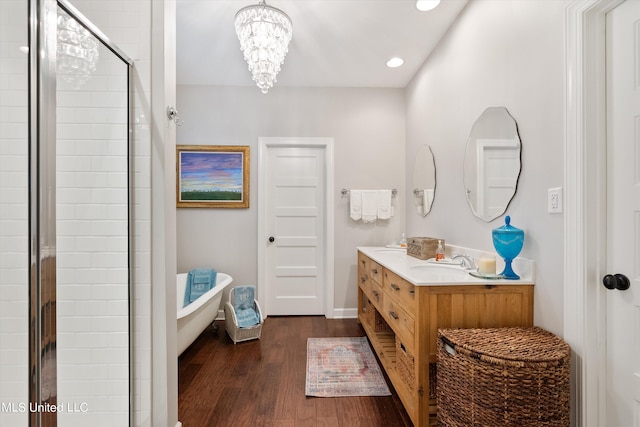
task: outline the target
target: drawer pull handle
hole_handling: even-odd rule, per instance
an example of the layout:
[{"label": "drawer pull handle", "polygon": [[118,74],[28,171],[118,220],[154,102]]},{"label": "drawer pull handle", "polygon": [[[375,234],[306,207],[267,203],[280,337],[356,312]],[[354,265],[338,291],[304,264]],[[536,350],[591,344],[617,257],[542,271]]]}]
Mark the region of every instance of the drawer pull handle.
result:
[{"label": "drawer pull handle", "polygon": [[374,274],[378,274],[378,270],[374,268],[373,270],[372,268],[372,273]]},{"label": "drawer pull handle", "polygon": [[389,313],[392,318],[396,320],[400,319],[399,318],[397,314],[393,311],[390,311]]},{"label": "drawer pull handle", "polygon": [[379,294],[378,292],[374,290],[375,291],[372,291],[373,294],[376,298],[377,299],[379,295]]},{"label": "drawer pull handle", "polygon": [[395,284],[391,284],[391,288],[396,291],[398,291],[401,289]]},{"label": "drawer pull handle", "polygon": [[415,294],[415,289],[412,289],[410,290],[409,291],[410,294]]},{"label": "drawer pull handle", "polygon": [[361,260],[361,262],[363,265],[364,267],[366,265],[366,261],[365,260]]},{"label": "drawer pull handle", "polygon": [[363,276],[361,278],[361,283],[362,283],[366,282],[366,278],[367,277]]}]

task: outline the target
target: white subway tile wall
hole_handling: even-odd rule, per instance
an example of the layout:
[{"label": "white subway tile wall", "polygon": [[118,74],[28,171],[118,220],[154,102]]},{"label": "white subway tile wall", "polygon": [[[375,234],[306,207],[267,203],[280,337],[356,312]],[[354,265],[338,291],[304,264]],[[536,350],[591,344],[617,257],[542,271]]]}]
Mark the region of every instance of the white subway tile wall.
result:
[{"label": "white subway tile wall", "polygon": [[[132,225],[133,241],[133,280],[135,300],[130,303],[134,314],[133,361],[135,378],[133,391],[134,418],[133,426],[150,427],[151,397],[151,228],[151,178],[150,103],[151,73],[150,68],[151,46],[151,8],[154,0],[72,0],[73,5],[99,28],[135,62],[133,73],[133,132],[134,140],[132,145],[133,221]],[[90,108],[76,109],[76,101],[65,99],[61,102],[71,102],[71,109],[76,111],[59,114],[75,114],[75,120],[80,124],[106,124],[120,121],[127,112],[117,109],[110,109],[106,118]],[[83,289],[70,289],[77,299],[81,297],[97,301],[109,297],[109,287],[93,285],[90,293]],[[77,156],[90,156],[103,147],[92,140],[73,148]],[[106,177],[108,185],[100,185],[106,188],[119,187],[114,181],[125,179],[125,175],[112,172]],[[99,235],[100,243],[93,247],[104,246],[117,245],[117,236],[111,235]],[[115,407],[124,407],[129,404],[126,395],[109,399]],[[100,271],[97,275],[105,282],[121,279],[108,277],[114,273]],[[97,98],[85,97],[82,93],[80,102],[90,107]],[[77,249],[93,243],[77,238],[75,242]],[[111,76],[107,81],[107,89],[111,85],[119,87],[121,83]],[[86,272],[79,271],[76,280],[87,282],[92,279],[85,277]],[[122,336],[112,332],[109,339],[116,340]],[[59,101],[58,106],[59,112],[67,106]],[[87,399],[88,406],[95,407],[92,400]],[[117,368],[113,366],[111,371],[115,378]],[[110,217],[115,219],[114,212],[109,212]]]},{"label": "white subway tile wall", "polygon": [[28,414],[23,408],[28,399],[28,207],[28,171],[27,167],[28,143],[28,99],[27,84],[28,56],[19,49],[27,44],[27,3],[23,0],[0,0],[0,426],[27,426]]},{"label": "white subway tile wall", "polygon": [[[57,81],[57,98],[63,114],[57,114],[56,178],[57,256],[57,329],[58,403],[73,407],[84,407],[86,411],[63,411],[58,414],[58,423],[67,427],[125,425],[129,415],[128,396],[129,392],[128,239],[128,169],[127,66],[102,44],[99,49],[100,61],[87,83],[78,88],[59,75]],[[73,371],[79,368],[90,375],[83,377]]]}]

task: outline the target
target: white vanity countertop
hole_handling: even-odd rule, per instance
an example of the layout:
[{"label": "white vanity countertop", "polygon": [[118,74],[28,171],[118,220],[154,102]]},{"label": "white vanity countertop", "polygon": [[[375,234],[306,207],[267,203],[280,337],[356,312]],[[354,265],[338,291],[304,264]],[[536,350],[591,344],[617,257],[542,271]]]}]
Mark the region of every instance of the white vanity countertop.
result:
[{"label": "white vanity countertop", "polygon": [[[383,247],[358,247],[357,250],[386,268],[417,286],[468,285],[534,285],[535,276],[535,262],[527,259],[517,258],[512,263],[513,270],[520,276],[520,280],[494,279],[484,279],[472,276],[469,271],[460,266],[452,265],[443,265],[418,259],[406,254],[406,249],[398,249]],[[478,257],[488,255],[496,257],[497,272],[501,272],[504,267],[504,262],[497,254],[478,251],[446,244],[446,253],[447,259],[454,254],[464,254],[474,258],[476,265]]]}]

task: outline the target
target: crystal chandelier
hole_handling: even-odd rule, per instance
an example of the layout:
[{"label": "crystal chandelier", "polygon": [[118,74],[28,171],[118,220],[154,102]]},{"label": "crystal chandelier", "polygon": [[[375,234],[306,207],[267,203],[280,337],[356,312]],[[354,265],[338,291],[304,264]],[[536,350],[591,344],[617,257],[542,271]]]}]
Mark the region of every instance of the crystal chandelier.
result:
[{"label": "crystal chandelier", "polygon": [[76,20],[60,10],[57,19],[57,69],[61,76],[75,88],[73,89],[79,89],[83,84],[87,82],[91,75],[95,70],[99,57],[97,40],[91,33],[79,24]]},{"label": "crystal chandelier", "polygon": [[288,46],[292,36],[292,21],[282,10],[266,5],[265,1],[261,0],[258,5],[248,6],[239,10],[235,17],[235,28],[243,52],[253,79],[262,92],[266,94],[276,81],[276,77],[288,51]]}]

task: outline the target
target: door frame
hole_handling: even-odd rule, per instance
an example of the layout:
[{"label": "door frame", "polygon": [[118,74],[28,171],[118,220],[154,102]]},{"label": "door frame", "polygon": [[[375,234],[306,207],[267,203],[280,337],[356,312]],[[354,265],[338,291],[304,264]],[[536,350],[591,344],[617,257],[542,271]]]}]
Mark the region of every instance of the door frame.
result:
[{"label": "door frame", "polygon": [[266,201],[266,153],[269,148],[323,148],[324,154],[325,180],[324,184],[325,192],[324,199],[325,235],[323,240],[324,256],[324,270],[323,274],[325,281],[323,292],[323,299],[324,315],[329,318],[333,318],[334,306],[334,200],[332,196],[334,184],[333,138],[327,137],[258,137],[258,233],[257,237],[258,247],[258,300],[264,312],[268,313],[267,301],[263,297],[266,293],[266,267],[265,262],[267,245],[265,244],[267,232]]},{"label": "door frame", "polygon": [[591,427],[606,425],[606,296],[599,281],[606,269],[606,53],[605,15],[624,0],[573,0],[565,8],[565,78],[565,173],[564,260],[564,338],[572,348],[572,425]]}]

